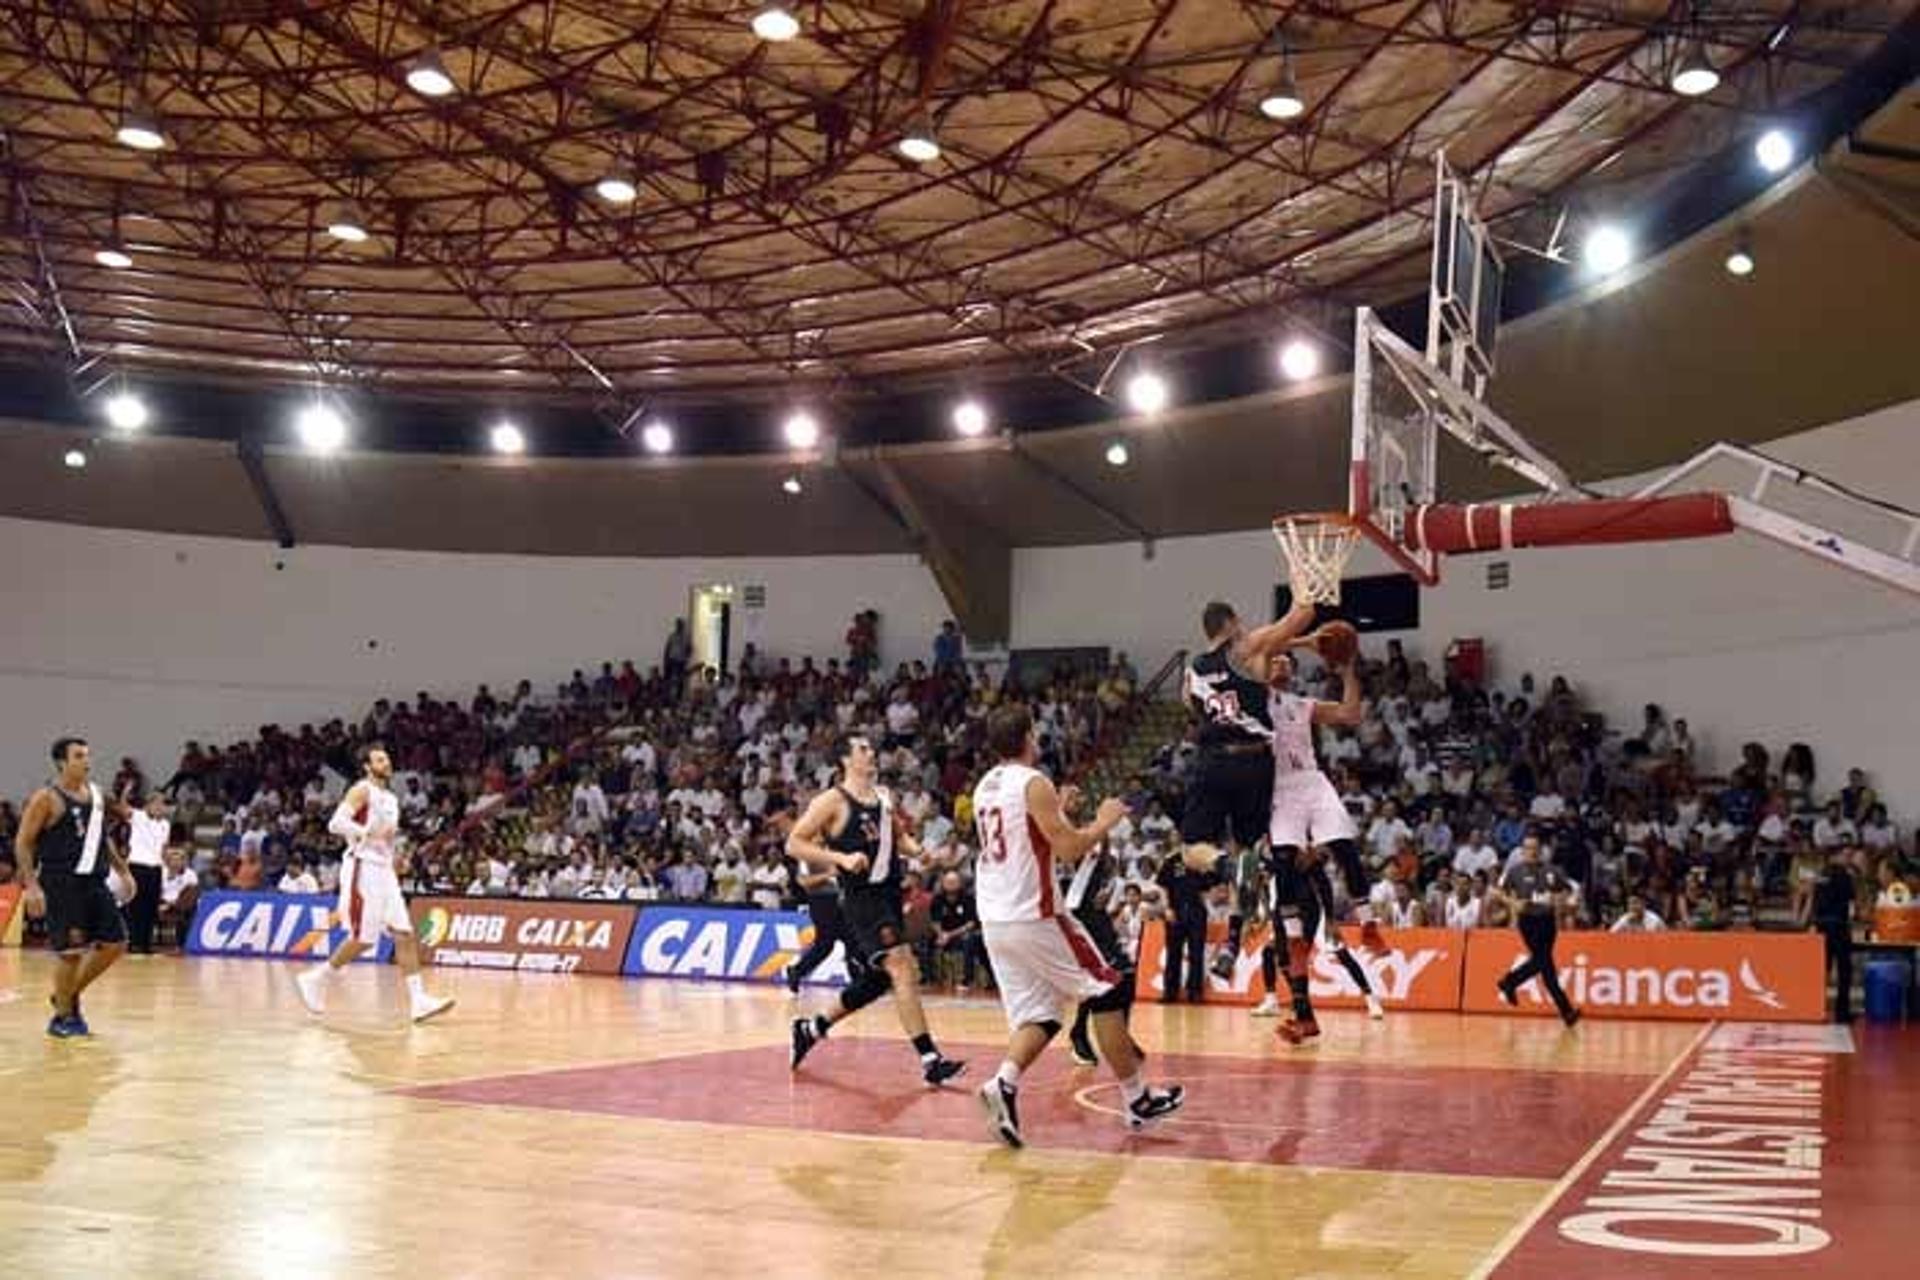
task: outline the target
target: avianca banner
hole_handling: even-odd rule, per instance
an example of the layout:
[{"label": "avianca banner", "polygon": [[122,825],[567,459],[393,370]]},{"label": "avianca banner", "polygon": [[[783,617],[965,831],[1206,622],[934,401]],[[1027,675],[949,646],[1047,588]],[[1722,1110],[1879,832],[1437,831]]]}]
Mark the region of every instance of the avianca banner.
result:
[{"label": "avianca banner", "polygon": [[[642,908],[623,967],[626,975],[773,981],[812,942],[815,931],[804,913],[739,909],[733,910],[650,904]],[[844,945],[837,945],[826,961],[806,980],[811,983],[837,985],[845,982]]]},{"label": "avianca banner", "polygon": [[[321,958],[345,937],[345,931],[337,926],[334,895],[235,891],[210,891],[200,897],[192,928],[184,949],[194,955]],[[391,954],[391,941],[384,938],[376,951],[362,957],[367,961],[385,961]]]},{"label": "avianca banner", "polygon": [[[1467,953],[1466,934],[1445,929],[1385,930],[1388,953],[1381,957],[1359,951],[1357,926],[1342,930],[1384,1004],[1392,1008],[1453,1011],[1460,1007],[1461,980]],[[1261,923],[1245,931],[1232,978],[1222,980],[1208,973],[1203,997],[1211,1003],[1254,1004],[1267,993],[1259,959],[1271,929]],[[1316,1004],[1331,1008],[1357,1008],[1363,1004],[1360,990],[1330,952],[1316,948],[1309,969],[1310,989]],[[1137,988],[1141,1000],[1157,999],[1163,989],[1165,960],[1165,930],[1162,922],[1149,922],[1142,931]],[[1226,935],[1222,925],[1210,939],[1208,962]]]},{"label": "avianca banner", "polygon": [[[1571,1000],[1590,1017],[1763,1021],[1819,1021],[1827,1015],[1823,942],[1817,935],[1754,932],[1621,934],[1582,931],[1560,933],[1554,951],[1560,982]],[[1554,1010],[1537,978],[1520,988],[1518,1010],[1505,1006],[1497,992],[1497,980],[1525,959],[1525,949],[1516,930],[1477,930],[1470,932],[1461,1007],[1468,1012],[1548,1015]]]}]

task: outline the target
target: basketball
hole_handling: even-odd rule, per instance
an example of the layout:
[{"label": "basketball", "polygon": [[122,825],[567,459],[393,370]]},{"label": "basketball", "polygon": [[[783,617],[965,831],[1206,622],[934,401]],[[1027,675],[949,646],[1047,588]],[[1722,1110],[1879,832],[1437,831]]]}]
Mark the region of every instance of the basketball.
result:
[{"label": "basketball", "polygon": [[1352,625],[1343,621],[1333,621],[1321,627],[1316,634],[1316,650],[1323,661],[1335,667],[1345,666],[1356,657],[1359,645],[1358,634]]}]

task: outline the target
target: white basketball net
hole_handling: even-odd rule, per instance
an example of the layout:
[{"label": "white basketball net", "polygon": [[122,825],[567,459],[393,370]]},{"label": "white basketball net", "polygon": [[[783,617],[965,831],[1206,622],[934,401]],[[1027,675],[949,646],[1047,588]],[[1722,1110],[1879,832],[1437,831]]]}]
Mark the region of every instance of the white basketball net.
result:
[{"label": "white basketball net", "polygon": [[1317,604],[1339,603],[1344,569],[1359,540],[1359,529],[1348,523],[1316,516],[1282,518],[1274,523],[1274,534],[1288,566],[1290,583],[1295,600]]}]

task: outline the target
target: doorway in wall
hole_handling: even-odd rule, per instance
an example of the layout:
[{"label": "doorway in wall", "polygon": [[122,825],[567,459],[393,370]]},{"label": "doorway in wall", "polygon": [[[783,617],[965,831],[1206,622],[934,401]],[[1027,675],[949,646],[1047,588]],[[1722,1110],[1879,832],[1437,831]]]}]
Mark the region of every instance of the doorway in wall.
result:
[{"label": "doorway in wall", "polygon": [[732,585],[712,584],[692,587],[689,611],[693,657],[695,666],[711,666],[725,675],[730,669],[733,613],[736,589]]}]

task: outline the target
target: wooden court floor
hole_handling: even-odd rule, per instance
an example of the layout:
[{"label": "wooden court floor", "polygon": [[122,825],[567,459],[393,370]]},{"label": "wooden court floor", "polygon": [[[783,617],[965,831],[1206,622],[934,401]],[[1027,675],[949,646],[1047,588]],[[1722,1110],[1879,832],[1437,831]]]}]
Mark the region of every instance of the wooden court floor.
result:
[{"label": "wooden court floor", "polygon": [[[435,1024],[407,1026],[392,970],[358,969],[336,984],[328,1018],[309,1019],[290,986],[293,964],[250,960],[127,959],[87,996],[91,1041],[45,1038],[46,958],[0,950],[0,1245],[12,1276],[262,1277],[937,1276],[1465,1276],[1487,1266],[1701,1044],[1700,1025],[1589,1021],[1568,1035],[1550,1021],[1402,1014],[1379,1023],[1336,1012],[1314,1051],[1290,1050],[1241,1010],[1141,1007],[1135,1017],[1153,1076],[1187,1084],[1187,1111],[1149,1136],[1125,1133],[1108,1078],[1052,1051],[1022,1089],[1029,1150],[1009,1153],[989,1143],[970,1089],[925,1090],[886,1003],[849,1022],[792,1077],[784,1057],[791,1002],[783,990],[751,986],[462,972],[433,975],[460,1005]],[[929,1016],[946,1051],[970,1059],[969,1086],[996,1066],[1005,1029],[992,1001],[933,998]]]}]

